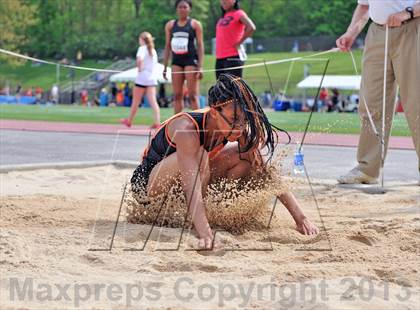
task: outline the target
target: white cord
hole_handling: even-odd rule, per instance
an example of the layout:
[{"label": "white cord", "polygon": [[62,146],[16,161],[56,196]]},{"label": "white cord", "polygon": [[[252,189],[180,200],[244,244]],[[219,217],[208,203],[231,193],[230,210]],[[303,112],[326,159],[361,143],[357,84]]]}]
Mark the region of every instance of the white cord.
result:
[{"label": "white cord", "polygon": [[286,97],[286,94],[288,87],[291,75],[291,73],[293,69],[295,62],[296,61],[292,61],[290,65],[289,70],[286,81],[284,88],[282,92],[283,93],[282,96],[281,101],[284,102]]},{"label": "white cord", "polygon": [[386,99],[387,83],[387,79],[388,49],[389,29],[388,25],[386,25],[385,36],[385,49],[384,54],[385,52],[384,61],[384,71],[383,92],[383,97],[382,118],[382,123],[381,144],[381,183],[382,189],[384,186],[384,176],[385,144],[385,126],[386,104]]},{"label": "white cord", "polygon": [[[179,72],[179,74],[205,72],[211,72],[222,71],[247,68],[258,67],[267,65],[283,63],[291,61],[299,61],[305,59],[327,54],[338,51],[338,48],[332,48],[332,49],[309,55],[305,56],[283,59],[266,62],[261,62],[259,63],[240,66],[228,68],[218,69],[208,69],[200,71],[185,71]],[[66,65],[44,60],[35,58],[21,54],[6,50],[0,48],[0,53],[6,54],[12,56],[41,63],[49,64],[54,65],[58,65],[64,67],[78,69],[83,70],[103,72],[118,73],[123,72],[120,70],[114,70],[93,68],[76,66],[70,65]],[[178,74],[174,71],[173,74]]]},{"label": "white cord", "polygon": [[69,65],[62,64],[35,58],[17,53],[11,51],[5,50],[0,48],[0,53],[1,53],[16,57],[41,63],[65,67],[70,68],[83,70],[92,71],[104,72],[117,73],[122,72],[119,70],[114,70],[104,69],[92,68],[84,67]]},{"label": "white cord", "polygon": [[[376,136],[380,139],[380,136],[378,131],[374,123],[373,118],[367,104],[365,97],[364,92],[361,92],[362,102],[366,110],[368,117],[370,123],[373,131]],[[354,56],[352,51],[350,49],[350,55],[352,59],[352,61],[356,74],[359,75],[359,74]]]}]

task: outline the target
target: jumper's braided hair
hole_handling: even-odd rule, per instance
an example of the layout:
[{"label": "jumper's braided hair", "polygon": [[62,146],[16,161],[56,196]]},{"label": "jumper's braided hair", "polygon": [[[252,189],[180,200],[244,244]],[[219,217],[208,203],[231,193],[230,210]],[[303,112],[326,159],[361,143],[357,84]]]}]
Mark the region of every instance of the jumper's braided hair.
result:
[{"label": "jumper's braided hair", "polygon": [[271,125],[261,106],[257,97],[242,78],[229,74],[221,74],[218,79],[215,85],[210,88],[208,94],[208,102],[210,107],[220,109],[220,107],[233,102],[244,113],[248,124],[244,133],[246,140],[246,145],[238,150],[242,153],[247,152],[252,149],[267,147],[269,158],[273,156],[276,141],[275,140],[275,136]]}]

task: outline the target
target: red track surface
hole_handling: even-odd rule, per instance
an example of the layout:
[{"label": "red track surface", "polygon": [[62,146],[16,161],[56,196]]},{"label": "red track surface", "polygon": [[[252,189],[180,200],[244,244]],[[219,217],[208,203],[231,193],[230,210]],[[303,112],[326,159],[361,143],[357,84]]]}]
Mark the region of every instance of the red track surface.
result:
[{"label": "red track surface", "polygon": [[[104,124],[78,123],[55,122],[37,121],[7,120],[0,120],[0,130],[20,130],[33,131],[56,132],[86,133],[93,134],[105,134],[138,135],[143,135],[148,136],[151,131],[147,126],[140,125],[129,128],[122,125]],[[340,134],[312,133],[309,132],[304,143],[312,145],[339,146],[353,147],[357,146],[359,135]],[[414,150],[414,145],[411,137],[390,137],[389,147],[393,149],[401,149]],[[290,132],[293,141],[299,141],[302,137],[302,133],[294,132]]]}]

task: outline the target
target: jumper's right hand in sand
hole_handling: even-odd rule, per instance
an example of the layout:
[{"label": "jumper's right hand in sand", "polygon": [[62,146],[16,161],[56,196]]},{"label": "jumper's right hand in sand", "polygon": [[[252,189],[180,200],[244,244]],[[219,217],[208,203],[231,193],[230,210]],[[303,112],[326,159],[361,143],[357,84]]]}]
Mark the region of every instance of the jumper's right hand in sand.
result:
[{"label": "jumper's right hand in sand", "polygon": [[356,38],[357,37],[348,32],[346,32],[340,37],[336,40],[336,44],[338,48],[342,51],[349,51],[351,48]]}]

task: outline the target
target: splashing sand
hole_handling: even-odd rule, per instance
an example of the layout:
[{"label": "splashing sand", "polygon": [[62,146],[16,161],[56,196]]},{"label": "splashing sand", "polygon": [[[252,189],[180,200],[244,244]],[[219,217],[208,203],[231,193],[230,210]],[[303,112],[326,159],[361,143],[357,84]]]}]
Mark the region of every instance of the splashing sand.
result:
[{"label": "splashing sand", "polygon": [[[233,180],[221,179],[209,185],[204,199],[208,221],[212,228],[222,229],[235,234],[243,233],[249,230],[263,229],[267,227],[267,220],[270,216],[271,210],[269,206],[274,197],[288,190],[287,182],[282,179],[280,175],[282,158],[287,153],[282,153],[267,166],[266,171],[247,180]],[[157,196],[152,199],[148,198],[144,192],[138,195],[129,190],[125,198],[126,218],[129,223],[146,224],[154,224],[160,226],[178,228],[191,226],[191,220],[187,212],[186,200],[179,177],[173,183],[168,192]]]}]

